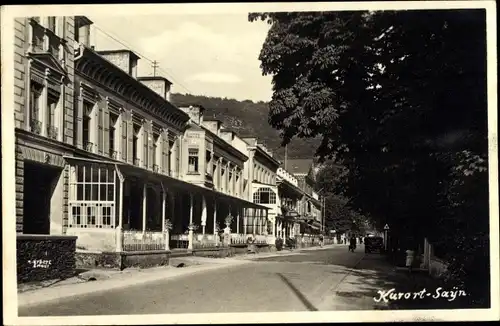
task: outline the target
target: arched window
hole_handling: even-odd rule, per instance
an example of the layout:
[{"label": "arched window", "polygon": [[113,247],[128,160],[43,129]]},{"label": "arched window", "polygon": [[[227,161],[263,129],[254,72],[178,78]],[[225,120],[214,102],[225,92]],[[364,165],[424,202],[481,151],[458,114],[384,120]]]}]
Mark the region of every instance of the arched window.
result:
[{"label": "arched window", "polygon": [[263,204],[276,204],[276,195],[272,189],[270,188],[259,188],[253,195],[253,199],[254,203]]}]

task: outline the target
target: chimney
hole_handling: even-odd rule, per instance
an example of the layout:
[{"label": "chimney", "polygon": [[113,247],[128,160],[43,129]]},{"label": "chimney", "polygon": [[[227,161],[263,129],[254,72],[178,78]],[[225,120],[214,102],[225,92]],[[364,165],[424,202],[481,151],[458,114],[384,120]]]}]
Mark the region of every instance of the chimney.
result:
[{"label": "chimney", "polygon": [[130,75],[135,78],[137,77],[137,64],[140,57],[133,52],[129,50],[111,50],[107,51],[100,51],[97,53]]},{"label": "chimney", "polygon": [[180,107],[178,108],[186,113],[187,113],[192,121],[201,126],[203,122],[203,113],[205,109],[201,106],[192,106],[192,105],[188,107]]},{"label": "chimney", "polygon": [[75,40],[78,42],[83,44],[88,47],[91,45],[91,27],[93,23],[92,21],[85,16],[75,16],[75,22],[74,20],[75,28]]},{"label": "chimney", "polygon": [[147,77],[138,77],[138,79],[141,83],[145,85],[158,94],[168,101],[170,102],[170,91],[172,83],[167,79],[163,77],[155,76],[149,76]]},{"label": "chimney", "polygon": [[249,145],[253,147],[256,147],[257,145],[257,138],[255,137],[244,137],[243,140]]},{"label": "chimney", "polygon": [[227,130],[220,130],[220,137],[230,144],[232,144],[233,139],[235,134],[233,131]]},{"label": "chimney", "polygon": [[202,125],[213,133],[218,136],[220,136],[221,132],[220,130],[222,126],[222,121],[216,119],[213,119],[209,120],[204,120],[202,123]]}]

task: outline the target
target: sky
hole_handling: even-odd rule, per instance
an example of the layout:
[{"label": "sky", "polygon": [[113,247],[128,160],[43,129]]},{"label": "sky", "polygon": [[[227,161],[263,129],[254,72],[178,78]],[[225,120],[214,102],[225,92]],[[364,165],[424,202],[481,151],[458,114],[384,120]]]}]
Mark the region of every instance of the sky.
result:
[{"label": "sky", "polygon": [[[190,14],[147,16],[106,16],[87,15],[93,22],[93,43],[97,50],[108,50],[128,48],[140,56],[138,67],[138,76],[151,76],[153,72],[152,63],[146,59],[158,61],[160,68],[156,74],[167,78],[173,83],[172,92],[177,93],[233,98],[238,100],[269,101],[272,95],[271,76],[262,76],[258,57],[270,25],[260,21],[251,23],[247,20],[247,14],[235,13],[233,14]],[[125,44],[113,40],[110,36]]]}]

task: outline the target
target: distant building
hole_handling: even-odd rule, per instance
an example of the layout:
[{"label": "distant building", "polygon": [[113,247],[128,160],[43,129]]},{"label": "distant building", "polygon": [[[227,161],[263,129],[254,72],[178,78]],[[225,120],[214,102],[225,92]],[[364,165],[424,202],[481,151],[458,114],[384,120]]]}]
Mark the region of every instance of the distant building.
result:
[{"label": "distant building", "polygon": [[267,224],[263,225],[266,234],[272,235],[271,242],[278,233],[277,226],[277,218],[280,212],[280,207],[276,177],[277,170],[280,163],[266,147],[258,141],[257,137],[246,137],[242,139],[247,143],[247,149],[249,153],[248,172],[248,177],[251,182],[251,186],[248,194],[254,203],[269,207]]},{"label": "distant building", "polygon": [[299,213],[303,222],[301,226],[301,233],[314,234],[321,232],[323,215],[322,217],[322,204],[317,193],[313,191],[315,172],[316,172],[313,159],[292,159],[287,161],[287,170],[297,178],[299,188],[303,191],[303,195],[299,205]]}]

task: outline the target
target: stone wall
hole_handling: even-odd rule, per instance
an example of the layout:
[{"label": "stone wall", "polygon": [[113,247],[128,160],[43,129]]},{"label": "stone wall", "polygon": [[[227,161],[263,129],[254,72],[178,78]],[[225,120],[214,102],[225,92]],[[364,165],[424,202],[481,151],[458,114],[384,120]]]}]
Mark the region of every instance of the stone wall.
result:
[{"label": "stone wall", "polygon": [[132,267],[137,267],[144,268],[169,265],[171,255],[171,251],[145,251],[123,252],[99,252],[83,251],[79,250],[76,254],[76,266],[79,268],[105,268],[121,270]]},{"label": "stone wall", "polygon": [[77,237],[65,236],[35,235],[19,235],[17,237],[17,279],[19,283],[56,279],[63,279],[71,277],[75,275],[76,261],[75,262],[76,241]]}]

